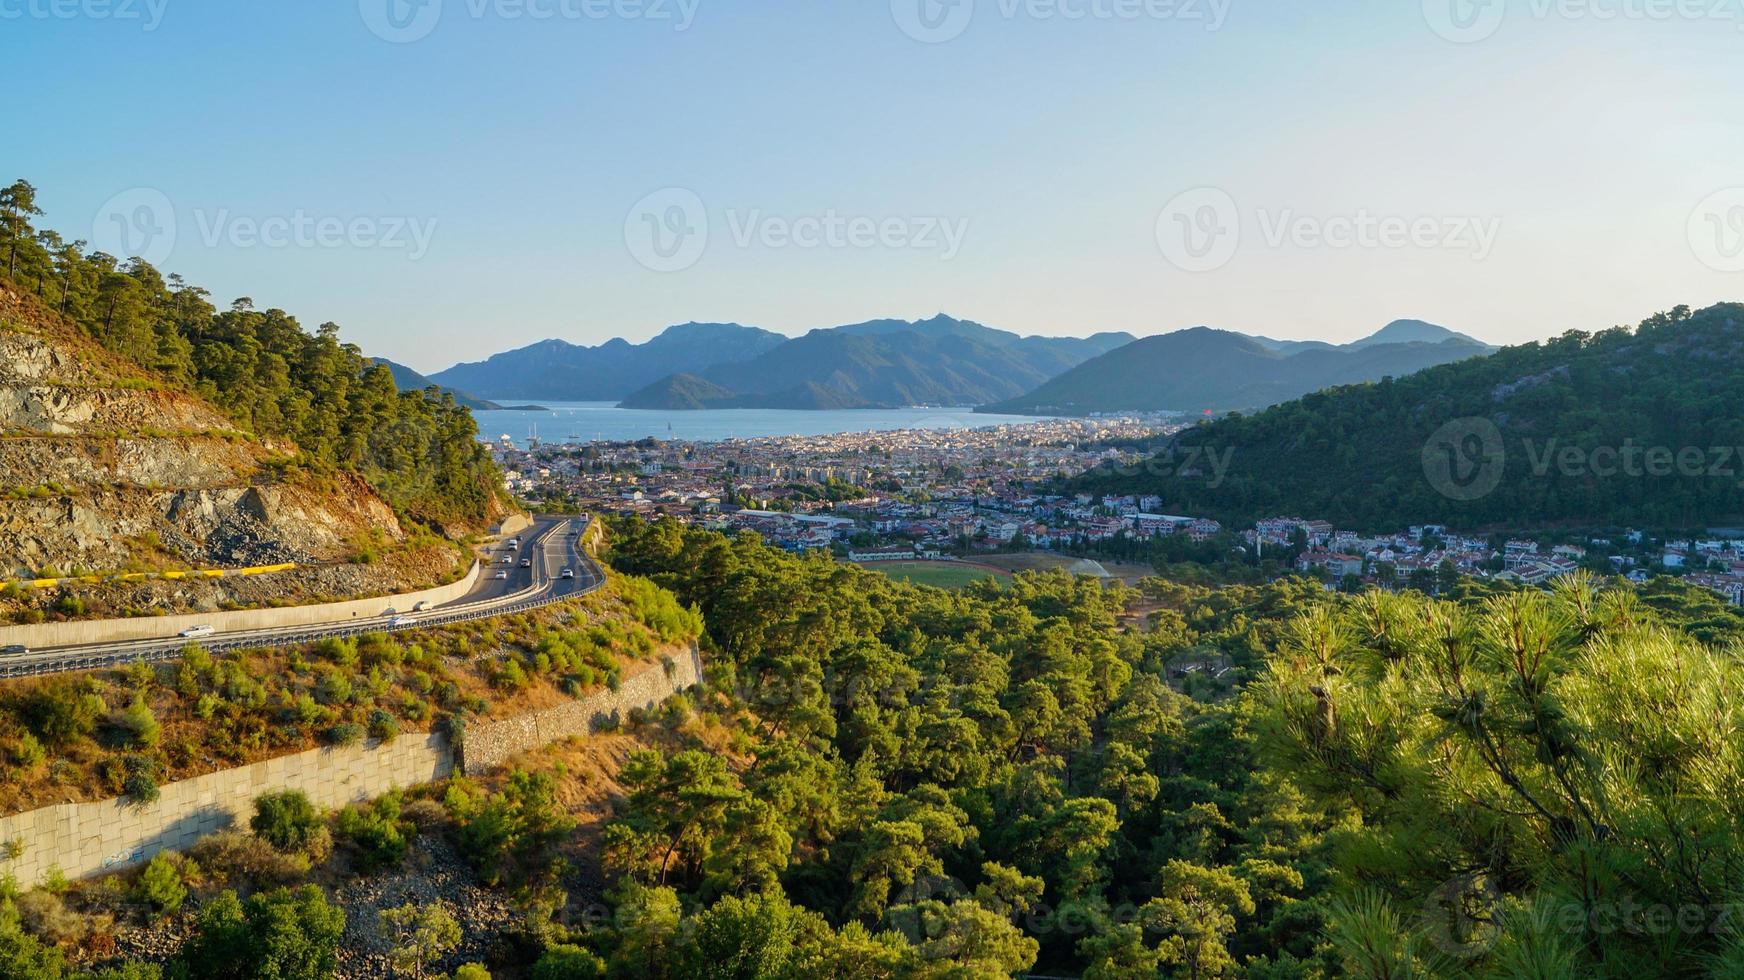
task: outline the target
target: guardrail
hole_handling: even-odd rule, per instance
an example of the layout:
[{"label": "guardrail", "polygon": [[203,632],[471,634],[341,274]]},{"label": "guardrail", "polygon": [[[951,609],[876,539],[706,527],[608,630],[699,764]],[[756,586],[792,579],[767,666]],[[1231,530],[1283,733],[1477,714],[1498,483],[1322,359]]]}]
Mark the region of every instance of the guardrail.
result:
[{"label": "guardrail", "polygon": [[150,580],[217,579],[231,577],[249,577],[292,570],[299,567],[297,563],[281,563],[274,565],[232,569],[176,570],[152,572],[125,572],[15,580],[7,584],[16,584],[21,588],[46,589],[75,584],[98,585],[108,583],[131,583]]},{"label": "guardrail", "polygon": [[605,583],[604,569],[564,533],[573,521],[565,521],[539,540],[542,545],[553,535],[559,535],[577,568],[576,588],[566,592],[552,594],[562,578],[550,578],[521,592],[420,615],[414,623],[394,627],[391,618],[260,631],[228,638],[221,633],[208,640],[180,638],[170,641],[130,644],[127,649],[79,654],[29,654],[0,664],[0,678],[26,677],[121,666],[135,662],[160,663],[178,659],[192,642],[211,652],[225,652],[378,633],[393,633],[527,612],[593,593]]}]

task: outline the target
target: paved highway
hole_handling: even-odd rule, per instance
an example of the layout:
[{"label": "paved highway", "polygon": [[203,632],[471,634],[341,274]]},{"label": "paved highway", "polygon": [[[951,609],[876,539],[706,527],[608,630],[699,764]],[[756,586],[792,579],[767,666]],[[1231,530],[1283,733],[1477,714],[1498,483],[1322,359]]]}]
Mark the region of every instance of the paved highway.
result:
[{"label": "paved highway", "polygon": [[[27,654],[0,656],[0,677],[37,675],[114,666],[141,660],[156,662],[176,659],[190,641],[214,651],[270,647],[375,632],[388,633],[522,612],[591,592],[604,582],[604,572],[579,546],[581,533],[586,530],[587,518],[540,518],[519,537],[520,547],[510,548],[504,541],[488,554],[475,587],[461,599],[426,610],[392,610],[379,617],[321,624],[215,633],[204,637],[145,640],[33,650]],[[565,569],[573,570],[573,578],[562,578]]]}]

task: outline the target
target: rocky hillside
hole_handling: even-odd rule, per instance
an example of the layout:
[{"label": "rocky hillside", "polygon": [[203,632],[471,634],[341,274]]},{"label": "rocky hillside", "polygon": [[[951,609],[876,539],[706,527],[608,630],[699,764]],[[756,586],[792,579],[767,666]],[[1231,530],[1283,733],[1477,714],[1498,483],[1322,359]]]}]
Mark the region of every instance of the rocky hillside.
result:
[{"label": "rocky hillside", "polygon": [[393,511],[361,480],[344,472],[315,478],[295,466],[296,447],[246,436],[214,406],[105,350],[21,292],[0,283],[0,578],[51,570],[115,571],[159,567],[233,567],[284,562],[312,563],[348,560],[362,542],[397,543],[405,536]]}]

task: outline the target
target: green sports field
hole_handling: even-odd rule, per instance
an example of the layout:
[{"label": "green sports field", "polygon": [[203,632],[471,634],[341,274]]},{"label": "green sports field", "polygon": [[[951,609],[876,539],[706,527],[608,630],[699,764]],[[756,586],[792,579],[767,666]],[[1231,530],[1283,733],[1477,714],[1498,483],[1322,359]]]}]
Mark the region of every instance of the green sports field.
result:
[{"label": "green sports field", "polygon": [[918,585],[955,589],[989,578],[1005,578],[1005,574],[988,568],[949,562],[901,561],[868,562],[863,567],[882,572],[894,580],[903,581]]}]

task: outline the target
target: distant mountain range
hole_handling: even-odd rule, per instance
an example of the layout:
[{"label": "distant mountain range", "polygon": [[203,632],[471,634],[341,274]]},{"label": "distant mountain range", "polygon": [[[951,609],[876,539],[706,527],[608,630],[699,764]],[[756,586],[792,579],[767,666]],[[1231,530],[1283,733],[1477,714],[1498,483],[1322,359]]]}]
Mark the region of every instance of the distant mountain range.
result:
[{"label": "distant mountain range", "polygon": [[658,336],[640,345],[616,338],[593,348],[553,339],[496,355],[483,362],[461,364],[430,376],[435,382],[489,398],[541,399],[559,401],[615,401],[671,374],[701,372],[717,365],[747,360],[789,341],[788,337],[765,330],[728,323],[690,323],[670,327]]},{"label": "distant mountain range", "polygon": [[922,321],[883,319],[813,330],[797,338],[734,323],[690,323],[674,326],[641,345],[616,339],[592,348],[552,339],[425,376],[391,364],[403,389],[439,384],[474,409],[500,407],[490,400],[616,401],[626,408],[657,410],[769,408],[818,410],[923,406],[980,406],[981,411],[1033,415],[1159,410],[1193,412],[1260,408],[1327,387],[1409,374],[1424,368],[1495,351],[1475,338],[1418,320],[1400,320],[1361,340],[1341,346],[1317,341],[1282,341],[1202,327],[1141,339],[1125,333],[1102,333],[1086,338],[1025,336],[942,314]]},{"label": "distant mountain range", "polygon": [[456,403],[473,411],[503,410],[504,406],[459,390],[441,385],[429,378],[402,364],[383,358],[371,358],[373,362],[388,367],[397,387],[400,391],[417,391],[432,387],[437,387],[454,396]]},{"label": "distant mountain range", "polygon": [[[1237,526],[1280,513],[1309,515],[1345,528],[1380,531],[1415,524],[1441,523],[1467,529],[1737,527],[1744,519],[1744,498],[1738,491],[1740,422],[1737,406],[1744,404],[1744,304],[1727,303],[1694,312],[1682,306],[1650,318],[1633,330],[1617,327],[1586,333],[1578,331],[1429,369],[1385,383],[1348,386],[1311,394],[1253,414],[1204,421],[1175,435],[1150,465],[1100,468],[1070,483],[1083,492],[1157,494],[1163,512],[1209,516]],[[1222,459],[1221,470],[1188,461]]]},{"label": "distant mountain range", "polygon": [[1399,377],[1438,365],[1493,353],[1497,348],[1439,326],[1415,320],[1400,320],[1361,340],[1340,346],[1316,341],[1282,341],[1202,327],[1141,339],[1072,368],[1019,397],[982,405],[979,411],[1000,413],[1081,415],[1102,412],[1139,411],[1217,412],[1263,408],[1332,386]]},{"label": "distant mountain range", "polygon": [[745,408],[829,409],[975,405],[1017,395],[1086,360],[1133,341],[1129,334],[1104,333],[1088,338],[1027,337],[942,315],[923,321],[880,320],[813,331],[773,347],[750,359],[718,364],[698,372],[677,372],[625,397],[622,407],[649,409]]}]

